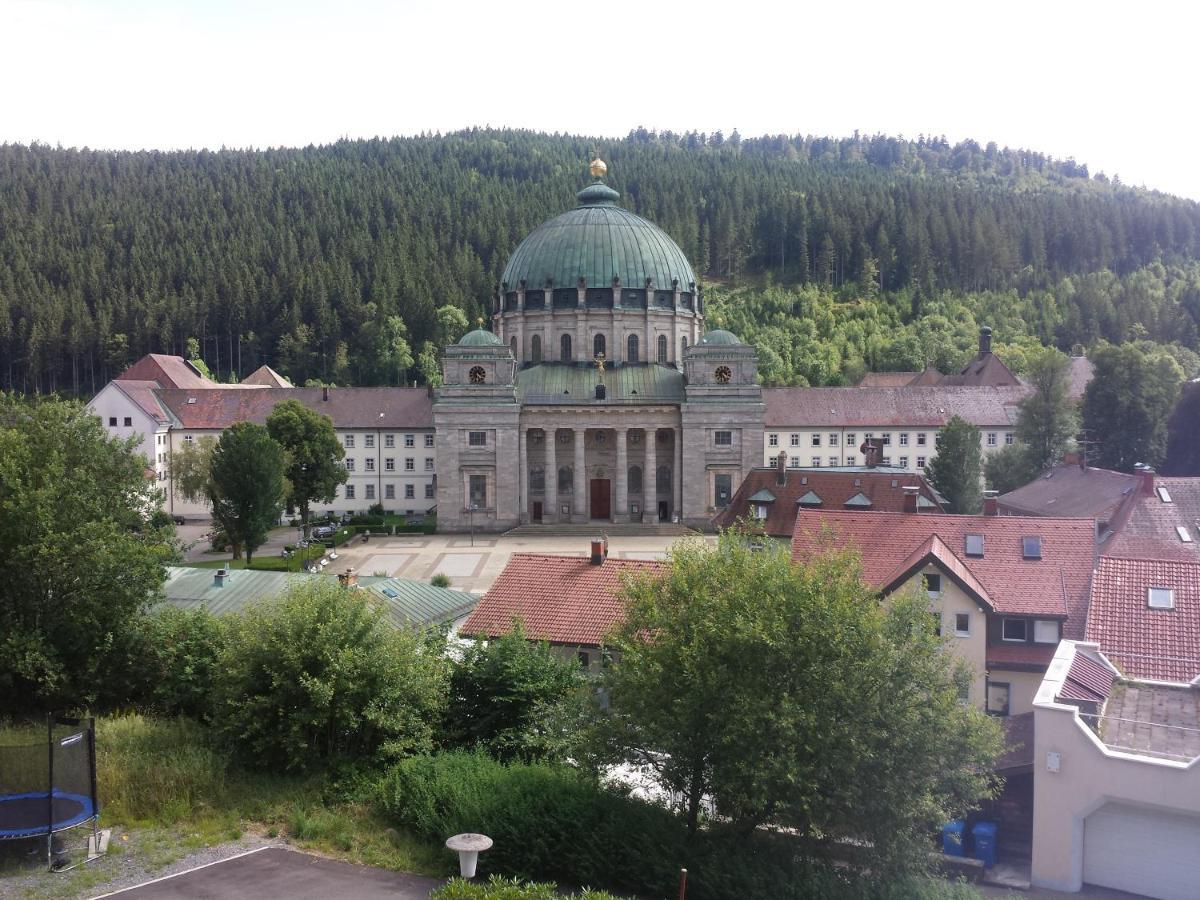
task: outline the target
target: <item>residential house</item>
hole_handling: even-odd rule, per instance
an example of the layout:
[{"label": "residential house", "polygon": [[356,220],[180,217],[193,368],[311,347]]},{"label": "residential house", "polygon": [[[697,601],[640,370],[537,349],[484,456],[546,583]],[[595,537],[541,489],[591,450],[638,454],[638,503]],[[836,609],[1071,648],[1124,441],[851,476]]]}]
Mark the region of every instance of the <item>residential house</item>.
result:
[{"label": "residential house", "polygon": [[[1074,892],[1086,884],[1171,900],[1190,900],[1200,895],[1200,737],[1200,681],[1128,679],[1098,643],[1064,640],[1059,646],[1034,699],[1034,822],[1032,848],[1032,881],[1035,886]],[[1119,569],[1104,577],[1120,579]],[[1194,618],[1196,596],[1190,598]]]},{"label": "residential house", "polygon": [[595,540],[589,557],[515,553],[463,625],[460,632],[464,637],[495,638],[506,634],[520,621],[527,639],[547,642],[564,657],[577,659],[584,670],[596,673],[602,663],[601,651],[605,638],[624,616],[624,605],[620,597],[624,578],[644,574],[657,575],[667,572],[666,563],[650,560],[618,559],[607,556],[607,541]]},{"label": "residential house", "polygon": [[1062,463],[1049,469],[1028,484],[999,496],[997,502],[999,515],[1090,517],[1096,519],[1098,536],[1106,533],[1122,505],[1138,488],[1140,476],[1087,466],[1079,453],[1067,453]]},{"label": "residential house", "polygon": [[988,515],[964,516],[928,513],[857,512],[800,508],[793,533],[793,559],[801,563],[833,546],[853,548],[861,557],[864,582],[884,596],[912,586],[925,590],[942,633],[950,638],[956,651],[971,664],[976,676],[964,699],[1000,716],[1030,711],[1038,685],[1060,639],[1083,637],[1095,554],[1094,521],[1086,518],[1042,518]]},{"label": "residential house", "polygon": [[1104,555],[1128,558],[1171,559],[1200,562],[1200,477],[1165,477],[1155,474],[1153,470],[1144,467],[1138,471],[1139,489],[1131,493],[1113,518],[1110,535],[1101,544]]},{"label": "residential house", "polygon": [[731,527],[740,519],[757,520],[769,536],[791,539],[798,509],[842,509],[854,511],[904,511],[907,503],[914,503],[919,511],[943,511],[942,501],[922,474],[884,467],[849,467],[814,469],[790,469],[780,466],[787,455],[782,451],[775,467],[753,469],[741,483],[727,507],[713,519],[713,526],[720,529]]}]

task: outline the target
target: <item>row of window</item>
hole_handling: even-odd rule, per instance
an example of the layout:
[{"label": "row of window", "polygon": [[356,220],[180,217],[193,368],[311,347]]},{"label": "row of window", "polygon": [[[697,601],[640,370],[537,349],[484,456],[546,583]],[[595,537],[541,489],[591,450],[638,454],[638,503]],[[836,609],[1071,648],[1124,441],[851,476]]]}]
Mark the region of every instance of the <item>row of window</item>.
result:
[{"label": "row of window", "polygon": [[[842,463],[838,456],[828,456],[828,466],[833,467],[842,466],[856,466],[856,459],[855,455],[847,455]],[[793,456],[788,458],[788,468],[802,468],[802,461],[800,457]],[[899,456],[897,462],[899,467],[908,468],[910,459],[907,455]],[[924,469],[928,458],[924,456],[916,456],[916,469]],[[812,456],[810,460],[810,468],[822,467],[821,456]],[[884,456],[881,461],[883,466],[892,466],[892,457]]]},{"label": "row of window", "polygon": [[[363,499],[370,500],[377,499],[375,484],[369,483],[363,486],[364,490]],[[383,499],[391,500],[396,499],[396,485],[387,483],[384,487]],[[347,484],[344,488],[344,497],[348,500],[357,499],[357,486],[353,484]],[[424,486],[424,499],[435,499],[435,485],[427,482]],[[415,486],[411,484],[404,484],[403,499],[415,499]]]},{"label": "row of window", "polygon": [[[108,419],[108,427],[117,427],[118,421],[118,417],[114,416],[110,416]],[[127,416],[123,418],[123,427],[132,427],[132,417]]]},{"label": "row of window", "polygon": [[[811,447],[820,447],[824,439],[830,447],[839,446],[840,432],[830,432],[824,436],[820,433],[809,434]],[[999,432],[987,432],[985,438],[987,446],[997,446],[999,441]],[[928,432],[917,432],[915,436],[915,446],[925,446],[928,442]],[[897,442],[899,446],[910,446],[910,432],[897,433]],[[768,433],[768,444],[771,448],[780,446],[781,435],[777,433]],[[801,446],[802,434],[792,432],[789,436],[789,445],[793,447]],[[845,435],[845,446],[853,446],[857,445],[857,433],[848,431]],[[884,446],[890,446],[892,442],[892,434],[886,432],[881,435],[881,441]],[[1004,436],[1004,444],[1009,445],[1014,444],[1014,434],[1008,431]],[[875,436],[873,432],[864,432],[863,439],[870,439]]]},{"label": "row of window", "polygon": [[[363,445],[365,449],[374,449],[376,445],[376,434],[367,433],[362,436],[364,440]],[[347,434],[342,437],[345,448],[352,449],[356,447],[356,434]],[[403,446],[407,448],[415,448],[416,434],[403,434]],[[396,446],[396,434],[385,434],[383,447],[392,448]],[[423,434],[424,448],[434,448],[434,434]]]},{"label": "row of window", "polygon": [[[558,467],[558,494],[569,494],[573,492],[574,469],[570,466]],[[628,468],[627,489],[629,494],[640,494],[643,489],[643,468],[635,465]],[[656,470],[656,491],[661,494],[668,494],[672,491],[671,480],[671,469],[667,466],[658,466]],[[545,471],[543,467],[532,467],[529,471],[529,489],[531,493],[540,493],[545,491]]]},{"label": "row of window", "polygon": [[[634,333],[627,337],[625,361],[631,363],[637,363],[641,361],[640,337]],[[561,362],[570,362],[574,360],[573,337],[565,333],[560,336],[559,358]],[[669,343],[667,335],[659,335],[656,340],[657,362],[666,365],[669,361]],[[543,361],[543,352],[541,336],[536,334],[530,339],[530,357],[532,362],[539,363]],[[607,339],[605,334],[598,333],[593,336],[592,358],[599,356],[607,356]],[[519,357],[516,336],[510,338],[510,347],[515,357]],[[688,349],[688,340],[685,335],[681,340],[681,355]]]},{"label": "row of window", "polygon": [[[364,472],[376,472],[376,459],[368,456],[364,461]],[[396,472],[396,459],[388,456],[384,461],[384,472]],[[432,473],[435,469],[435,461],[433,457],[425,457],[424,462],[424,471]],[[349,472],[356,472],[356,459],[348,456],[344,461],[345,468]],[[409,472],[415,471],[415,458],[404,458],[404,471]]]}]

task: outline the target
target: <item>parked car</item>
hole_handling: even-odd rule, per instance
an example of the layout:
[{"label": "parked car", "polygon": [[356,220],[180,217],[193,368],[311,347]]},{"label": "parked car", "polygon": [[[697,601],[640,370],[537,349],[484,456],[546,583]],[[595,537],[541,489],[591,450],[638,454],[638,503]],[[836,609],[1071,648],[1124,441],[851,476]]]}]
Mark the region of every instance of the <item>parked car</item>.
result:
[{"label": "parked car", "polygon": [[331,526],[318,526],[312,530],[312,536],[316,538],[326,538],[331,537],[334,533],[334,528]]}]

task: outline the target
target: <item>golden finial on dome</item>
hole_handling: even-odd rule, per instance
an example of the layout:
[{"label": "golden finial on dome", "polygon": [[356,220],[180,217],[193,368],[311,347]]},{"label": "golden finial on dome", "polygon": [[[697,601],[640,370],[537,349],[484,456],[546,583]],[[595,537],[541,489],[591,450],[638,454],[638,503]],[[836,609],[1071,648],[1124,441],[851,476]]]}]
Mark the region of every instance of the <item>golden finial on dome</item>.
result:
[{"label": "golden finial on dome", "polygon": [[598,179],[603,178],[607,172],[607,165],[597,154],[590,163],[589,170],[592,176]]}]

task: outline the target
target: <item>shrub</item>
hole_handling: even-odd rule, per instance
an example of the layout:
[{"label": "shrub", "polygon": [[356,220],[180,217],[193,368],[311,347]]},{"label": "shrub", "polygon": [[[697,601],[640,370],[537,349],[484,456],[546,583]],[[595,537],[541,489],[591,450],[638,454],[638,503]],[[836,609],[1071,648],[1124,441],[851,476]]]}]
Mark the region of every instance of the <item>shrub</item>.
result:
[{"label": "shrub", "polygon": [[457,877],[430,894],[430,900],[616,900],[613,896],[605,892],[586,890],[579,894],[561,894],[553,883],[522,882],[518,879],[507,879],[493,874],[487,883],[473,883]]},{"label": "shrub", "polygon": [[347,589],[326,580],[292,585],[278,600],[259,604],[230,622],[215,691],[214,724],[248,764],[302,772],[340,757],[380,757],[388,759],[429,749],[445,703],[444,637],[391,627],[366,593]]},{"label": "shrub", "polygon": [[221,622],[205,608],[186,611],[167,605],[142,618],[139,624],[143,656],[144,695],[155,709],[166,714],[180,714],[203,718],[209,714],[218,658],[224,645],[225,633]]},{"label": "shrub", "polygon": [[451,585],[451,580],[449,576],[443,573],[435,573],[430,580],[431,585],[440,588],[449,588]]}]

